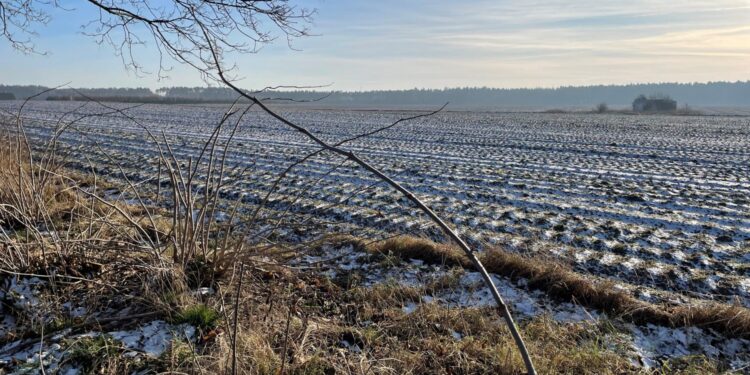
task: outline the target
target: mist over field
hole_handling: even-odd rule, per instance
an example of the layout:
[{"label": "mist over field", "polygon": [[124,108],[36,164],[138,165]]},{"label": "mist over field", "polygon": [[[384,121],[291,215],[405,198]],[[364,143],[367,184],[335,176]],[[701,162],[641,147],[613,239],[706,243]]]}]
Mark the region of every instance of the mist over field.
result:
[{"label": "mist over field", "polygon": [[[750,82],[732,82],[686,83],[651,83],[624,85],[573,86],[550,89],[540,88],[519,88],[513,89],[491,88],[456,88],[366,91],[356,92],[329,90],[325,87],[309,90],[280,91],[276,90],[265,92],[264,97],[289,99],[299,101],[316,100],[308,105],[323,107],[384,108],[415,107],[424,108],[450,102],[450,109],[516,110],[535,110],[557,108],[591,109],[595,105],[602,102],[617,108],[629,107],[636,96],[658,94],[669,95],[677,101],[679,106],[688,106],[702,108],[719,108],[727,111],[734,109],[746,113],[750,108]],[[231,89],[203,87],[164,87],[156,90],[141,88],[129,89],[123,88],[77,89],[84,93],[98,98],[117,97],[145,98],[152,97],[206,101],[232,102],[237,96]],[[14,94],[16,98],[25,98],[47,88],[40,86],[17,86],[0,84],[0,91]],[[50,97],[76,97],[77,93],[68,89],[62,89],[37,97],[41,100]]]}]

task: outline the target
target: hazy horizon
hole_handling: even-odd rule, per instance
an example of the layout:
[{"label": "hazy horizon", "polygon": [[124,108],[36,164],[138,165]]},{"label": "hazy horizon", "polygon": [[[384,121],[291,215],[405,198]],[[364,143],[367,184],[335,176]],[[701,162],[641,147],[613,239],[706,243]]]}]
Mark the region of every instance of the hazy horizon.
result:
[{"label": "hazy horizon", "polygon": [[[479,89],[502,90],[556,90],[568,88],[620,87],[654,85],[699,85],[722,84],[750,83],[750,78],[746,79],[707,81],[664,81],[617,83],[583,84],[579,85],[571,84],[563,84],[555,86],[515,86],[511,87],[489,86],[465,86],[427,87],[384,88],[374,89],[340,89],[332,85],[306,86],[298,86],[297,88],[281,89],[276,91],[293,91],[342,92],[349,93],[387,91],[434,90]],[[63,85],[70,88],[81,89],[148,89],[154,92],[160,89],[181,87],[192,88],[226,88],[218,84],[207,84],[201,81],[195,85],[173,85],[167,84],[152,86],[138,85],[108,86],[76,86],[74,82],[50,83],[37,82],[15,83],[0,81],[0,86],[37,86],[51,88]],[[262,87],[246,87],[241,87],[246,90],[262,89]]]},{"label": "hazy horizon", "polygon": [[[743,0],[660,2],[642,0],[625,3],[582,1],[574,3],[559,1],[538,1],[521,4],[484,0],[458,6],[442,1],[395,2],[391,0],[375,3],[311,0],[298,3],[318,10],[310,29],[315,36],[293,40],[291,50],[282,39],[249,56],[230,56],[229,60],[238,64],[237,74],[243,87],[260,87],[283,84],[304,85],[331,85],[327,90],[358,91],[419,88],[436,89],[448,87],[549,88],[608,84],[618,85],[646,82],[682,82],[747,81],[750,74],[750,4]],[[75,87],[122,87],[205,86],[200,76],[188,67],[174,64],[168,80],[158,80],[154,74],[141,77],[127,71],[109,46],[96,44],[93,39],[83,35],[80,27],[98,16],[93,7],[77,3],[72,10],[55,9],[51,12],[52,20],[46,27],[37,27],[36,47],[49,55],[24,55],[14,50],[6,43],[0,45],[0,81],[7,84],[39,84],[51,86],[69,82]],[[136,48],[136,56],[147,70],[156,71],[158,57],[152,44]]]},{"label": "hazy horizon", "polygon": [[[383,108],[408,107],[430,107],[448,102],[451,108],[558,108],[590,108],[603,102],[613,106],[628,107],[638,95],[666,95],[671,97],[682,107],[701,107],[750,108],[750,81],[743,82],[681,83],[666,83],[622,85],[572,86],[550,89],[539,88],[533,89],[461,88],[366,91],[349,92],[345,91],[282,91],[266,92],[260,95],[269,98],[280,98],[302,102],[318,99],[314,104],[319,106]],[[237,94],[229,88],[213,87],[163,87],[156,91],[146,88],[80,88],[76,90],[62,88],[37,96],[36,100],[69,100],[83,93],[89,97],[104,98],[131,98],[126,100],[139,99],[145,102],[160,101],[167,103],[186,102],[233,102]],[[31,97],[49,88],[45,86],[5,86],[0,83],[0,93],[6,92],[13,94],[15,98]]]}]

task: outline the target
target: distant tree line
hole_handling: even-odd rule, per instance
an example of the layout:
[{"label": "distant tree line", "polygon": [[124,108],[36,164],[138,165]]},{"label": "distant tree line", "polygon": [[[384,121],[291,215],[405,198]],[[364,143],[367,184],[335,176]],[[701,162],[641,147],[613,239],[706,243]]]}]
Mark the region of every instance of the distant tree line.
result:
[{"label": "distant tree line", "polygon": [[[98,97],[110,97],[114,96],[127,97],[136,97],[140,96],[144,97],[156,95],[150,89],[146,88],[91,88],[75,89],[62,88],[43,94],[35,99],[44,100],[51,96],[71,97],[80,95],[76,89],[87,96]],[[0,92],[13,94],[18,99],[24,99],[49,89],[48,87],[36,85],[4,85],[0,84]]]},{"label": "distant tree line", "polygon": [[82,101],[93,100],[103,102],[141,103],[166,104],[196,104],[227,103],[227,100],[210,100],[197,98],[163,97],[154,95],[142,96],[124,96],[114,95],[110,96],[88,95],[51,95],[44,98],[48,101]]},{"label": "distant tree line", "polygon": [[[750,106],[750,81],[734,82],[633,84],[629,85],[606,85],[577,87],[510,89],[466,87],[460,88],[362,91],[334,91],[319,103],[331,105],[373,107],[394,106],[433,106],[440,103],[451,102],[452,107],[488,108],[529,107],[589,107],[596,103],[606,103],[610,106],[630,106],[634,98],[642,94],[665,93],[678,102],[698,106]],[[138,98],[142,101],[155,102],[227,102],[236,99],[236,94],[227,88],[203,87],[167,87],[152,91],[147,88],[119,88],[79,89],[85,95],[100,98]],[[326,92],[307,90],[269,91],[257,94],[261,97],[280,98],[297,101],[307,101],[325,96]],[[12,93],[18,98],[24,98],[44,90],[41,86],[0,86],[0,92]],[[80,95],[73,90],[61,89],[38,99],[45,99],[50,96],[72,98]]]}]

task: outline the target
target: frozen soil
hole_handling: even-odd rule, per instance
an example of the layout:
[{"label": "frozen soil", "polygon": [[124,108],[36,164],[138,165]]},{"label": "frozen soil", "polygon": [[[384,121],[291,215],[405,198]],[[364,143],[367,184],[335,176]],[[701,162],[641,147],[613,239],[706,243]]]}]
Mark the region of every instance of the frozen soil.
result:
[{"label": "frozen soil", "polygon": [[[750,117],[656,116],[446,112],[352,142],[348,147],[408,187],[455,226],[479,250],[497,246],[511,252],[551,256],[592,277],[606,279],[644,301],[679,303],[711,300],[750,307]],[[272,240],[296,242],[324,233],[345,232],[372,239],[404,233],[442,240],[440,232],[402,198],[370,176],[336,157],[322,153],[293,170],[272,194],[261,217],[250,230]],[[494,277],[503,295],[520,322],[534,322],[542,316],[562,325],[611,326],[602,338],[607,347],[639,369],[659,368],[671,360],[697,355],[721,362],[724,369],[743,369],[750,364],[748,341],[696,327],[677,328],[627,324],[572,302],[559,303],[517,281]],[[67,333],[42,345],[13,336],[20,326],[54,324],[52,315],[74,321],[92,316],[86,304],[59,300],[53,315],[37,292],[47,287],[44,279],[20,276],[3,279],[0,366],[18,371],[36,366],[77,371],[64,359],[71,342],[95,338],[113,339],[122,351],[137,358],[163,355],[171,340],[195,341],[191,327],[142,318],[133,328]],[[373,256],[350,247],[326,247],[292,262],[293,269],[316,272],[332,282],[374,290],[394,286],[416,288],[417,297],[404,299],[399,311],[409,317],[433,306],[460,309],[488,308],[493,302],[476,273],[409,260]],[[240,213],[252,212],[275,184],[277,174],[315,149],[305,138],[257,112],[248,113],[232,142],[222,195],[226,210],[217,214],[216,221],[228,220],[231,202],[242,201]],[[70,153],[71,167],[119,180],[125,175],[144,189],[156,190],[157,152],[139,125],[119,114],[85,118],[61,138]],[[223,109],[215,107],[146,105],[126,111],[155,132],[167,136],[178,158],[186,159],[199,153]],[[409,112],[290,110],[283,113],[332,143],[377,128]],[[32,102],[24,113],[28,134],[34,139],[47,139],[63,114],[82,103]],[[122,188],[104,192],[105,198],[135,204],[134,197]],[[169,193],[162,189],[163,197],[150,196],[145,203],[170,202]],[[80,113],[106,112],[92,103],[75,110]],[[355,342],[342,339],[348,353],[363,349]],[[2,108],[13,111],[20,103],[4,102]],[[454,330],[449,335],[460,342],[465,334]],[[232,225],[244,226],[243,215]],[[200,178],[193,188],[201,189]]]},{"label": "frozen soil", "polygon": [[[513,251],[551,254],[576,264],[580,271],[653,288],[750,306],[750,173],[750,117],[654,116],[459,112],[448,112],[402,124],[375,136],[351,142],[348,147],[414,191],[432,207],[451,221],[476,247],[501,246]],[[343,231],[368,236],[401,233],[439,237],[439,232],[402,198],[367,174],[324,152],[292,170],[267,203],[270,216],[293,212],[297,221],[318,224],[318,229]],[[303,136],[284,127],[260,113],[251,111],[243,120],[231,146],[224,198],[245,201],[249,210],[263,199],[282,170],[316,148]],[[121,178],[119,168],[110,162],[116,159],[133,181],[149,181],[157,172],[155,147],[149,142],[140,126],[118,114],[84,119],[62,139],[75,147],[71,156],[74,166]],[[126,111],[155,133],[165,132],[179,157],[196,156],[224,108],[217,107],[148,105]],[[333,142],[372,130],[410,113],[387,111],[326,111],[289,109],[283,115],[306,126],[326,140]],[[60,116],[80,103],[31,102],[26,112],[30,135],[46,137]],[[82,113],[103,112],[95,103],[76,110]],[[2,103],[12,111],[13,102]]]},{"label": "frozen soil", "polygon": [[76,346],[85,340],[111,340],[111,345],[121,351],[121,355],[136,364],[162,356],[175,341],[184,341],[191,342],[195,340],[195,328],[187,325],[173,325],[160,320],[153,320],[135,329],[124,331],[100,332],[93,331],[80,334],[72,334],[68,331],[63,331],[52,337],[44,343],[38,342],[31,345],[21,345],[22,341],[15,341],[0,347],[0,368],[8,369],[15,373],[41,373],[41,367],[47,373],[74,374],[86,373],[84,368],[87,364],[78,362],[73,356]]},{"label": "frozen soil", "polygon": [[[615,328],[611,335],[601,338],[611,342],[613,348],[617,347],[618,354],[631,359],[633,365],[644,370],[661,366],[667,361],[693,356],[702,356],[725,363],[731,369],[745,369],[750,363],[750,340],[724,336],[711,330],[694,327],[673,328],[649,324],[642,326],[621,322],[615,317],[572,303],[561,303],[548,298],[543,292],[528,289],[523,279],[515,283],[504,278],[493,275],[493,280],[518,321],[523,322],[541,316],[547,316],[560,323],[584,323],[593,325],[610,324]],[[312,267],[331,279],[344,278],[350,283],[353,278],[357,284],[371,288],[392,284],[418,287],[428,285],[440,285],[435,288],[425,288],[423,295],[411,301],[405,301],[401,309],[408,314],[426,304],[436,304],[441,306],[470,308],[495,305],[493,298],[478,273],[439,265],[430,265],[415,259],[403,261],[396,257],[377,256],[349,245],[341,247],[324,247],[315,254],[308,254],[294,263],[298,267]]]},{"label": "frozen soil", "polygon": [[[0,287],[0,315],[2,319],[0,326],[0,373],[9,372],[23,374],[49,373],[58,374],[76,374],[87,373],[92,369],[86,369],[88,363],[82,362],[80,352],[83,343],[100,343],[111,346],[135,365],[162,356],[176,342],[196,342],[197,336],[196,328],[188,324],[173,324],[157,319],[151,320],[147,317],[139,318],[133,315],[129,308],[92,312],[69,297],[53,295],[48,282],[37,277],[9,276],[2,279]],[[117,321],[124,324],[113,330],[83,329],[83,322],[102,321],[101,327],[106,326],[103,321]],[[28,335],[29,329],[38,330],[38,335]],[[104,356],[102,352],[91,352],[90,356]],[[59,299],[53,304],[51,298]]]},{"label": "frozen soil", "polygon": [[[256,337],[266,334],[275,351],[282,351],[280,337],[288,335],[302,341],[299,357],[308,359],[293,365],[300,371],[316,361],[331,361],[327,368],[341,358],[354,363],[361,360],[388,361],[383,340],[394,340],[409,349],[408,354],[428,363],[431,353],[418,345],[429,338],[449,350],[463,351],[469,362],[475,353],[473,347],[489,339],[485,330],[500,331],[499,337],[510,340],[493,308],[493,301],[477,272],[372,252],[350,245],[324,245],[310,248],[302,255],[274,266],[271,258],[264,257],[251,267],[241,295],[241,321],[251,330],[242,337],[253,344],[251,352],[263,352],[264,344]],[[224,313],[223,328],[209,339],[196,327],[190,324],[169,322],[156,315],[140,316],[127,308],[94,309],[65,294],[54,293],[47,280],[35,276],[5,275],[0,288],[2,324],[0,334],[0,372],[38,374],[43,373],[76,374],[90,373],[103,365],[97,358],[119,361],[118,371],[141,374],[170,370],[183,372],[202,371],[210,373],[212,367],[190,367],[202,359],[221,363],[231,327],[229,315],[235,294],[236,275],[217,284],[224,293],[205,287],[187,292]],[[523,279],[513,282],[498,276],[492,277],[523,330],[538,362],[561,371],[565,368],[601,368],[604,373],[644,373],[674,369],[677,363],[706,360],[710,365],[700,371],[743,369],[750,363],[750,341],[720,335],[710,330],[693,327],[673,328],[652,325],[633,325],[572,302],[564,303],[550,299],[540,291],[529,289]],[[561,355],[537,348],[559,335],[572,333],[573,337],[565,340],[580,340],[581,349],[555,348]],[[516,353],[511,343],[505,343],[497,348],[485,347],[489,353]],[[585,359],[577,365],[554,362],[573,353]],[[92,320],[104,321],[115,319],[118,324],[89,327],[81,323]],[[179,356],[186,358],[175,367],[165,367],[164,363]],[[488,320],[484,329],[472,328],[478,316]],[[423,328],[412,327],[409,335],[396,327],[413,323]],[[247,364],[256,371],[264,366],[253,357]],[[36,334],[27,334],[32,326]]]}]

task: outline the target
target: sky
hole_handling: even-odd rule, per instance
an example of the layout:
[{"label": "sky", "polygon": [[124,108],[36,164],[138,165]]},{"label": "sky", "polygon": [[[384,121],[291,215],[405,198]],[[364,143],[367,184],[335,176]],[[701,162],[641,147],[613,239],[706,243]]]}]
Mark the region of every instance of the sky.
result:
[{"label": "sky", "polygon": [[[674,1],[632,0],[628,1],[488,0],[457,1],[437,0],[289,0],[293,4],[317,10],[311,29],[315,35],[294,41],[291,50],[284,41],[264,47],[258,54],[232,56],[242,88],[253,88],[277,85],[331,85],[326,89],[355,90],[460,87],[470,86],[511,88],[661,82],[750,81],[750,0]],[[96,18],[98,13],[82,0],[61,0],[62,5],[70,10],[53,10],[51,23],[37,28],[36,46],[47,55],[25,55],[12,49],[5,40],[0,40],[0,83],[54,85],[69,82],[76,87],[124,87],[205,86],[199,74],[175,62],[168,78],[159,80],[155,74],[140,76],[127,70],[109,46],[96,44],[94,40],[81,32],[81,26]],[[148,45],[136,56],[145,68],[155,72],[158,62],[154,45]]]}]

